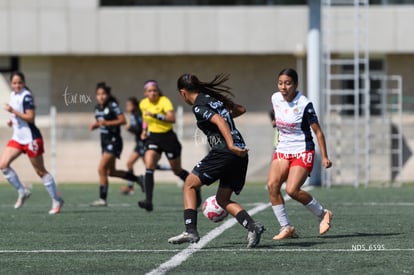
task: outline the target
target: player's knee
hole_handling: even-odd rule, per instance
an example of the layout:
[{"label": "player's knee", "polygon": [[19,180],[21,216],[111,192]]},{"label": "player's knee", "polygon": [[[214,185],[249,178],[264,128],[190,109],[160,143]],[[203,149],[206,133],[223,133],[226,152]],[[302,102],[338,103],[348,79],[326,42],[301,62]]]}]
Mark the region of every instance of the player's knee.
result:
[{"label": "player's knee", "polygon": [[280,194],[280,187],[281,185],[279,181],[275,180],[268,180],[267,185],[268,190],[270,194]]},{"label": "player's knee", "polygon": [[98,170],[97,171],[99,175],[106,175],[107,173],[107,169],[104,167],[98,167]]},{"label": "player's knee", "polygon": [[286,189],[286,193],[292,198],[294,199],[298,198],[299,190],[295,188],[291,188],[287,187]]}]

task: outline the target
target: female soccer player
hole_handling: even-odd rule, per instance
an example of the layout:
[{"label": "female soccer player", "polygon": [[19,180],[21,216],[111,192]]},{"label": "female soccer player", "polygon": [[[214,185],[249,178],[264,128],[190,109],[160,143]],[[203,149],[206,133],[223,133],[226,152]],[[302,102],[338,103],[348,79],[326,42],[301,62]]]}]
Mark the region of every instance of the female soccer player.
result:
[{"label": "female soccer player", "polygon": [[260,238],[265,229],[260,223],[256,223],[248,213],[237,203],[231,200],[233,192],[237,195],[242,191],[245,181],[248,163],[248,151],[240,132],[236,129],[233,118],[239,116],[245,112],[245,108],[235,103],[227,96],[232,95],[229,88],[223,84],[228,80],[227,76],[222,74],[218,75],[210,82],[202,82],[193,74],[184,74],[178,80],[177,86],[180,93],[186,103],[192,106],[197,121],[197,125],[207,136],[211,149],[207,156],[196,165],[184,184],[184,217],[185,231],[180,235],[170,238],[168,242],[174,244],[179,244],[187,242],[194,243],[198,242],[200,238],[197,229],[197,208],[196,191],[203,185],[210,185],[217,180],[221,180],[216,195],[216,199],[220,206],[237,219],[240,224],[248,230],[248,248],[253,248],[260,242]]},{"label": "female soccer player", "polygon": [[322,156],[322,165],[326,168],[331,167],[332,163],[328,157],[324,135],[319,125],[316,113],[312,104],[301,92],[297,91],[298,83],[298,77],[296,71],[290,68],[282,70],[279,74],[277,83],[279,92],[274,93],[271,99],[275,116],[275,121],[278,132],[278,142],[271,165],[267,184],[273,211],[281,227],[279,234],[274,236],[273,240],[281,240],[286,238],[295,236],[295,228],[290,224],[285,207],[284,200],[280,190],[283,183],[286,182],[286,191],[289,196],[301,203],[320,220],[320,235],[324,234],[330,229],[330,221],[332,217],[332,212],[324,208],[308,193],[300,188],[310,174],[313,167],[315,146],[312,137],[311,128],[316,136]]},{"label": "female soccer player", "polygon": [[[146,136],[147,127],[143,120],[141,110],[140,112],[138,99],[135,97],[129,97],[126,102],[126,111],[129,115],[129,123],[125,126],[126,130],[134,135],[136,144],[134,150],[130,155],[127,162],[127,168],[129,173],[133,174],[133,166],[140,157],[144,157],[145,150],[144,145],[143,136]],[[128,186],[124,186],[121,190],[121,193],[125,195],[130,195],[134,194],[134,186],[135,182],[131,180],[128,182]],[[138,179],[143,183],[143,176],[138,176]]]},{"label": "female soccer player", "polygon": [[[130,116],[129,120],[129,124],[125,126],[126,130],[135,135],[136,145],[133,152],[130,155],[127,164],[128,171],[132,174],[133,172],[133,166],[139,158],[144,158],[145,151],[145,147],[144,142],[147,137],[147,124],[143,121],[142,114],[139,108],[139,103],[136,97],[129,97],[126,103],[126,111]],[[128,195],[134,195],[134,181],[129,181],[127,186],[126,186],[121,189],[121,194]],[[167,165],[157,164],[156,170],[171,170],[171,168]],[[144,177],[145,176],[141,175],[137,177],[139,181],[144,182]]]},{"label": "female soccer player", "polygon": [[[145,178],[145,189],[146,196],[145,200],[139,201],[137,206],[151,212],[153,209],[154,172],[155,170],[163,152],[164,152],[175,175],[184,181],[187,177],[189,173],[181,167],[181,145],[176,135],[173,130],[173,123],[175,123],[175,117],[173,105],[167,97],[162,95],[161,91],[157,82],[152,79],[144,83],[144,94],[146,98],[142,100],[139,105],[145,121],[148,126],[148,135],[145,141],[145,163],[146,167]],[[200,203],[201,205],[201,198],[199,198]]]},{"label": "female soccer player", "polygon": [[42,135],[35,124],[35,107],[33,97],[30,91],[25,84],[25,77],[23,73],[19,72],[13,72],[10,77],[10,81],[12,90],[10,97],[9,103],[5,105],[5,110],[11,114],[7,123],[9,127],[13,127],[13,134],[12,138],[8,143],[1,156],[0,161],[0,168],[4,176],[12,186],[16,188],[18,192],[18,198],[14,206],[16,209],[21,208],[26,200],[30,197],[31,193],[21,182],[17,174],[10,166],[13,161],[23,153],[27,155],[31,163],[37,174],[41,177],[42,181],[52,200],[52,207],[48,214],[59,214],[64,202],[58,194],[56,184],[54,179],[44,167],[43,155],[44,151]]},{"label": "female soccer player", "polygon": [[131,172],[129,172],[115,169],[116,158],[120,157],[122,151],[123,145],[121,134],[120,126],[125,124],[126,122],[124,115],[121,110],[116,99],[112,96],[110,87],[103,82],[97,84],[96,91],[96,98],[98,103],[95,108],[95,115],[96,121],[90,126],[90,130],[100,129],[102,154],[98,170],[100,184],[99,187],[99,199],[91,203],[91,206],[107,206],[108,180],[108,176],[122,178],[129,181],[136,181],[143,189],[142,182]]}]

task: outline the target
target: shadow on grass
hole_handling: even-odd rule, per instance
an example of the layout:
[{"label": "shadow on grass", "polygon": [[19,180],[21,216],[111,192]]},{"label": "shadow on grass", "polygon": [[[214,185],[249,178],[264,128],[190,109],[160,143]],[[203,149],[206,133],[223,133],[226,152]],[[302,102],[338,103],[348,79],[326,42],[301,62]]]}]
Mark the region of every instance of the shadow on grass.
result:
[{"label": "shadow on grass", "polygon": [[361,233],[358,232],[351,234],[335,235],[319,236],[319,238],[328,239],[335,239],[346,238],[365,237],[377,237],[396,236],[404,234],[402,233]]}]

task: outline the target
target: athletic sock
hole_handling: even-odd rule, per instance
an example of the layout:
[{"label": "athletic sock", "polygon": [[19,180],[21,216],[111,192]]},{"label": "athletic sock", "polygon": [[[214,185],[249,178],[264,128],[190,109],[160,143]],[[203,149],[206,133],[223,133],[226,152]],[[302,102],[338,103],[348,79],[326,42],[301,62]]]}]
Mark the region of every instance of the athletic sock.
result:
[{"label": "athletic sock", "polygon": [[319,218],[321,218],[324,212],[324,208],[315,200],[317,199],[312,198],[311,202],[304,206],[312,213]]},{"label": "athletic sock", "polygon": [[154,186],[154,170],[150,169],[147,169],[145,173],[145,187],[146,201],[152,203]]},{"label": "athletic sock", "polygon": [[276,205],[272,206],[273,211],[281,227],[285,226],[290,224],[289,221],[285,206],[284,204],[278,204],[280,205]]},{"label": "athletic sock", "polygon": [[180,170],[182,171],[177,175],[181,180],[185,181],[189,174],[189,172],[183,169],[184,170]]},{"label": "athletic sock", "polygon": [[186,232],[191,233],[196,233],[197,231],[197,211],[192,209],[185,209],[184,212],[184,222],[185,224]]},{"label": "athletic sock", "polygon": [[167,170],[171,170],[171,167],[169,165],[157,164],[156,169],[157,170],[165,170],[163,171]]},{"label": "athletic sock", "polygon": [[249,230],[247,231],[253,231],[254,229],[254,221],[250,215],[245,210],[241,210],[241,211],[237,213],[236,217],[235,217],[238,222],[245,228]]},{"label": "athletic sock", "polygon": [[[135,188],[134,187],[135,181],[131,180],[129,180],[128,183],[128,187],[131,189]],[[133,175],[133,172],[134,171],[130,170],[126,173]]]},{"label": "athletic sock", "polygon": [[109,184],[100,184],[99,189],[99,193],[100,199],[107,201],[105,200],[107,200],[107,196],[108,192]]},{"label": "athletic sock", "polygon": [[[125,176],[123,178],[131,182],[136,182],[138,179],[138,177],[134,175],[132,171],[127,171],[125,174]],[[133,184],[132,185],[133,187]]]},{"label": "athletic sock", "polygon": [[56,184],[54,179],[51,174],[47,174],[41,178],[45,187],[50,196],[54,202],[58,202],[60,199],[59,194],[58,196]]},{"label": "athletic sock", "polygon": [[24,196],[25,190],[25,188],[19,179],[19,178],[14,169],[10,168],[5,168],[7,169],[2,169],[2,172],[4,176],[10,184],[14,187],[15,187],[19,194],[19,196]]}]

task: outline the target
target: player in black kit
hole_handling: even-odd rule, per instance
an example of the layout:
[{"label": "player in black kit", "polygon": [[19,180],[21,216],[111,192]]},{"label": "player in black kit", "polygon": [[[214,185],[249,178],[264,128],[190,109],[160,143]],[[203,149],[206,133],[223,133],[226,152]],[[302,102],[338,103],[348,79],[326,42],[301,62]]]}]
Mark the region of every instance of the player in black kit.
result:
[{"label": "player in black kit", "polygon": [[237,219],[240,224],[248,230],[248,248],[253,248],[260,242],[260,238],[265,229],[263,225],[254,221],[250,215],[237,203],[231,200],[233,192],[238,195],[244,187],[248,163],[248,151],[241,135],[235,126],[233,119],[245,112],[244,107],[234,103],[230,97],[230,88],[223,84],[229,79],[227,75],[219,74],[210,82],[202,82],[193,74],[184,74],[178,79],[177,87],[185,102],[191,105],[197,121],[197,126],[206,134],[211,150],[195,167],[184,183],[184,214],[185,232],[168,240],[171,244],[196,243],[200,239],[197,229],[197,208],[196,191],[203,185],[210,185],[219,179],[219,187],[216,194],[216,199],[220,206]]},{"label": "player in black kit", "polygon": [[98,103],[95,108],[95,115],[96,121],[90,126],[90,130],[100,129],[102,156],[100,161],[98,170],[100,183],[99,189],[100,199],[91,203],[91,206],[107,206],[108,180],[108,176],[123,178],[123,179],[137,182],[143,189],[143,184],[139,181],[137,177],[130,172],[115,169],[116,158],[120,157],[122,151],[123,145],[120,126],[126,123],[125,117],[120,108],[116,99],[112,96],[110,87],[103,82],[97,84],[96,91],[96,98]]}]

